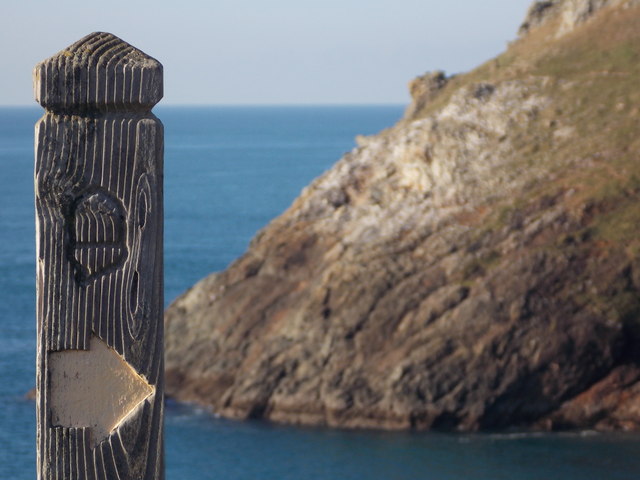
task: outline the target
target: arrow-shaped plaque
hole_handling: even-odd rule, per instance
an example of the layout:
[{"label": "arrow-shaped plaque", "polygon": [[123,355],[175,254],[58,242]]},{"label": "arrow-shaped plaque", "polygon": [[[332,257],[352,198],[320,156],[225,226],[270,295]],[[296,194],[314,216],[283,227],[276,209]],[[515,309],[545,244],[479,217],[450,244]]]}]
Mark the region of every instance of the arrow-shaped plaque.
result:
[{"label": "arrow-shaped plaque", "polygon": [[94,447],[109,436],[112,431],[149,396],[154,392],[154,388],[145,381],[119,354],[97,337],[91,336],[90,350],[69,350],[50,353],[49,359],[50,377],[50,399],[52,426],[71,427],[90,427],[92,432],[92,443]]}]

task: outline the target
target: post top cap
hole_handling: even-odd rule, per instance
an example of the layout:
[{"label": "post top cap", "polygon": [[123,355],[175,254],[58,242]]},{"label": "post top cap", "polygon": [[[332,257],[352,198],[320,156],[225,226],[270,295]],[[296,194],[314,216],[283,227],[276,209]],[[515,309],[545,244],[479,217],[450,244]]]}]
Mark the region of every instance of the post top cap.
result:
[{"label": "post top cap", "polygon": [[34,70],[34,88],[36,100],[47,109],[64,113],[80,113],[88,111],[148,111],[163,97],[163,68],[161,63],[114,35],[103,32],[95,32],[86,36],[55,55],[37,64]]}]

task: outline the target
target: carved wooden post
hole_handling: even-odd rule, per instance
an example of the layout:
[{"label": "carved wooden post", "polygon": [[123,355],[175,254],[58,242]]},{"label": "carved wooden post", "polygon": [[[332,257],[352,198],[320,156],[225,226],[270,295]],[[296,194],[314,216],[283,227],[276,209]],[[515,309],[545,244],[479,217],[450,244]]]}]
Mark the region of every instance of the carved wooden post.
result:
[{"label": "carved wooden post", "polygon": [[47,111],[36,125],[36,161],[35,174],[36,208],[38,351],[37,359],[38,479],[145,480],[163,478],[163,319],[163,227],[162,184],[163,126],[150,110],[162,98],[162,64],[109,33],[92,33],[34,68],[35,97]]}]

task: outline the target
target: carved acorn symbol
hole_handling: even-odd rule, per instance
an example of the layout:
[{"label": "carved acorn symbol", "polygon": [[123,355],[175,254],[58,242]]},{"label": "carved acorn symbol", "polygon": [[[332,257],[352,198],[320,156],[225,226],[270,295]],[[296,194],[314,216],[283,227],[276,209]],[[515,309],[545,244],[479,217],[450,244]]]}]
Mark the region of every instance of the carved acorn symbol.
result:
[{"label": "carved acorn symbol", "polygon": [[121,267],[126,259],[127,253],[125,242],[125,214],[124,209],[120,201],[110,193],[102,190],[95,190],[86,193],[77,198],[72,207],[72,224],[70,229],[71,261],[74,265],[76,280],[81,284],[86,284]]}]

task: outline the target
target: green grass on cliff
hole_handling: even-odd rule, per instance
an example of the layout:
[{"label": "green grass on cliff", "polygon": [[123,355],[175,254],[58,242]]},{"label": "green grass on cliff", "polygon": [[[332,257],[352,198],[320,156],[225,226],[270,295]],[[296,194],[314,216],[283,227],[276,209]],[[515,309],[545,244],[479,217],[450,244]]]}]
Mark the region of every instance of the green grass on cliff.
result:
[{"label": "green grass on cliff", "polygon": [[[592,202],[603,207],[591,226],[591,233],[601,241],[618,244],[635,256],[640,250],[640,237],[637,233],[640,217],[640,7],[625,9],[607,9],[585,25],[557,40],[552,39],[553,24],[542,28],[513,44],[507,52],[470,73],[455,78],[439,102],[445,102],[452,91],[465,84],[479,82],[495,83],[507,80],[533,81],[553,101],[525,128],[513,130],[510,135],[519,163],[523,165],[544,165],[549,173],[549,181],[535,186],[519,198],[498,206],[494,219],[497,228],[505,217],[499,211],[525,204],[545,194],[552,195],[559,191],[575,190],[576,194],[573,200],[576,204]],[[564,129],[567,133],[565,138],[557,135]],[[436,109],[439,105],[430,105],[428,109]]]},{"label": "green grass on cliff", "polygon": [[[571,125],[576,131],[567,142],[558,144],[546,152],[548,163],[560,166],[559,176],[543,188],[550,189],[575,190],[576,194],[571,201],[577,205],[590,205],[593,210],[583,231],[578,233],[586,238],[594,259],[614,255],[625,255],[632,270],[640,265],[640,7],[626,10],[614,9],[606,11],[586,25],[549,46],[548,50],[535,55],[529,69],[529,74],[550,79],[549,93],[553,99],[554,118],[550,120],[558,125]],[[598,291],[586,291],[584,300],[589,307],[606,313],[612,320],[622,322],[629,331],[634,332],[640,330],[640,300],[629,278],[631,273],[616,272],[608,285],[601,285]],[[532,46],[522,45],[524,51]]]},{"label": "green grass on cliff", "polygon": [[[420,116],[432,114],[444,106],[458,88],[481,82],[496,84],[504,81],[517,80],[525,82],[551,100],[532,121],[511,131],[508,138],[514,149],[514,160],[509,167],[526,173],[535,169],[544,172],[544,180],[533,181],[515,197],[496,200],[490,207],[490,212],[478,226],[477,236],[492,235],[504,230],[517,215],[544,210],[540,205],[542,198],[561,198],[566,210],[582,211],[583,224],[574,231],[551,236],[535,248],[568,252],[573,248],[586,248],[593,259],[615,254],[625,256],[631,270],[640,268],[640,7],[606,9],[588,22],[556,40],[553,22],[540,28],[512,44],[506,52],[469,73],[454,77],[435,100],[424,108]],[[616,272],[610,285],[597,292],[586,292],[576,301],[607,314],[612,320],[623,322],[640,340],[640,300],[629,278],[632,274]],[[464,268],[463,282],[473,282],[479,273],[495,268],[509,259],[486,253]]]}]

